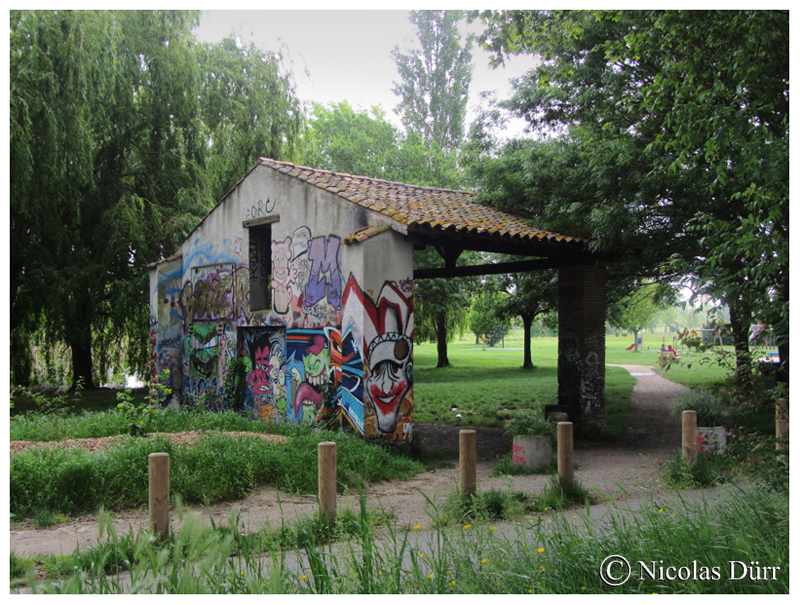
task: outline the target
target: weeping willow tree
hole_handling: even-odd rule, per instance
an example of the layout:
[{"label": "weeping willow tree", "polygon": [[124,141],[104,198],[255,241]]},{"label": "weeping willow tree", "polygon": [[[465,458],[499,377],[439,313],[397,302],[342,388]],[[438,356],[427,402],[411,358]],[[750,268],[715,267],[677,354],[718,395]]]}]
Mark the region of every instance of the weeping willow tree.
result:
[{"label": "weeping willow tree", "polygon": [[10,11],[10,240],[12,381],[26,385],[31,374],[31,336],[42,331],[46,342],[64,342],[70,347],[72,380],[93,388],[95,375],[122,364],[142,375],[148,364],[149,288],[146,265],[169,253],[212,207],[220,191],[242,176],[261,154],[277,156],[290,153],[300,118],[289,78],[276,67],[277,58],[228,41],[219,47],[199,46],[191,33],[200,13],[173,11]]}]

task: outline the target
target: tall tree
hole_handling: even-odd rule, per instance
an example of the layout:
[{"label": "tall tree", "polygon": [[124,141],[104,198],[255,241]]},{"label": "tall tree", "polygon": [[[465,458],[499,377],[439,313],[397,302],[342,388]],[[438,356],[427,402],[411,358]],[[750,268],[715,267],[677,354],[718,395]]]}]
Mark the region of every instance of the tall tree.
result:
[{"label": "tall tree", "polygon": [[182,212],[181,203],[191,206],[204,195],[196,188],[197,164],[203,153],[203,143],[195,130],[195,70],[187,70],[192,40],[190,29],[198,15],[178,12],[11,12],[11,147],[12,331],[24,328],[31,317],[43,322],[50,337],[70,344],[74,380],[82,379],[86,387],[93,386],[92,335],[135,336],[143,342],[147,324],[145,266],[162,231],[162,222]]},{"label": "tall tree", "polygon": [[200,111],[202,132],[208,139],[206,170],[213,199],[219,201],[252,168],[260,156],[283,160],[295,160],[300,157],[299,140],[305,118],[291,74],[284,69],[281,55],[261,49],[251,43],[246,45],[232,35],[215,44],[205,43],[197,47],[197,62],[203,67],[200,74]]},{"label": "tall tree", "polygon": [[531,335],[533,322],[536,317],[550,312],[557,311],[558,294],[557,287],[558,272],[552,269],[533,273],[504,275],[500,280],[501,287],[509,294],[503,301],[499,310],[504,317],[520,317],[523,321],[523,369],[534,369],[531,354]]},{"label": "tall tree", "polygon": [[[292,92],[267,77],[272,67],[267,58],[230,47],[207,48],[200,54],[191,31],[200,13],[168,11],[12,11],[10,56],[11,192],[11,325],[12,358],[30,358],[28,335],[43,325],[48,338],[68,343],[72,357],[72,379],[93,387],[93,370],[103,370],[108,361],[119,367],[119,352],[124,348],[128,365],[142,373],[148,361],[147,330],[149,325],[147,263],[173,251],[176,243],[201,219],[221,192],[234,183],[261,153],[284,153],[296,131],[287,121],[285,101]],[[13,381],[23,384],[29,377],[30,365],[16,364]],[[200,60],[215,68],[216,79],[199,70]],[[229,87],[215,95],[210,80]],[[264,106],[272,93],[279,101]]]},{"label": "tall tree", "polygon": [[478,168],[490,192],[487,199],[502,205],[524,205],[549,219],[551,228],[573,228],[593,238],[593,247],[627,263],[626,272],[674,278],[689,274],[723,293],[739,324],[747,324],[751,313],[758,310],[768,315],[786,344],[788,329],[788,13],[758,11],[740,12],[677,11],[551,12],[483,13],[487,29],[481,40],[501,61],[504,53],[534,52],[542,57],[542,65],[522,79],[507,106],[541,131],[556,132],[556,137],[507,147],[495,166]]},{"label": "tall tree", "polygon": [[457,24],[464,19],[463,11],[411,11],[410,21],[415,25],[421,48],[402,53],[397,46],[392,52],[400,77],[400,82],[394,84],[393,91],[401,99],[396,111],[407,129],[418,133],[429,144],[435,145],[446,153],[453,152],[460,147],[464,134],[464,126],[468,93],[472,75],[470,40],[463,46]]},{"label": "tall tree", "polygon": [[635,351],[639,351],[638,334],[644,330],[671,301],[672,291],[668,288],[661,288],[658,284],[651,283],[643,285],[609,307],[608,321],[611,326],[631,331],[633,335]]},{"label": "tall tree", "polygon": [[429,147],[416,132],[401,133],[387,120],[383,111],[377,106],[368,111],[354,111],[346,101],[325,106],[314,104],[313,113],[305,139],[305,156],[303,161],[314,167],[363,176],[426,186],[436,183],[445,187],[456,187],[460,179],[454,159],[445,157],[441,150]]},{"label": "tall tree", "polygon": [[[408,132],[418,134],[427,146],[435,151],[429,157],[427,164],[434,167],[435,174],[450,174],[449,170],[436,167],[437,152],[441,152],[454,168],[456,153],[462,144],[468,92],[472,74],[470,40],[463,45],[457,24],[465,17],[462,11],[412,11],[410,19],[416,28],[420,48],[403,53],[396,46],[392,53],[400,76],[400,82],[394,85],[393,91],[401,100],[396,110]],[[438,359],[437,368],[450,366],[447,354],[448,323],[453,324],[453,314],[462,304],[464,282],[460,280],[429,279],[415,282],[415,299],[421,321],[427,313],[434,319],[436,326]],[[415,267],[431,267],[443,261],[432,254],[419,255],[415,255]],[[451,187],[451,183],[438,180],[427,185]]]}]

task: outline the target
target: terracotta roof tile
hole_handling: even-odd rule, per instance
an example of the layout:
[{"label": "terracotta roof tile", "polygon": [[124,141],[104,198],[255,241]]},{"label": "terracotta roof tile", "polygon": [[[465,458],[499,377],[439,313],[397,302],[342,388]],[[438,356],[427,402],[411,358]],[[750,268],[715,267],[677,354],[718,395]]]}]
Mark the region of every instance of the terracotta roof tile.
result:
[{"label": "terracotta roof tile", "polygon": [[530,217],[501,211],[475,202],[475,194],[469,192],[411,185],[300,166],[261,157],[261,164],[291,175],[310,184],[335,194],[356,204],[390,216],[406,226],[419,226],[475,234],[489,234],[512,239],[582,243],[580,239],[542,230],[529,225]]}]

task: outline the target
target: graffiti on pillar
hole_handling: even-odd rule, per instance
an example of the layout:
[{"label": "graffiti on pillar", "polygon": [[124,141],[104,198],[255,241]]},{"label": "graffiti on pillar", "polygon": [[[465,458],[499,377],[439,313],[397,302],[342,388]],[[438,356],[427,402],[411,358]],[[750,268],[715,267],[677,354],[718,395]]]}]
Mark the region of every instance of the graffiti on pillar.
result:
[{"label": "graffiti on pillar", "polygon": [[364,433],[368,437],[402,441],[410,432],[413,403],[413,371],[412,352],[413,330],[413,299],[407,297],[395,286],[389,282],[385,282],[375,302],[360,287],[351,275],[344,292],[342,325],[345,335],[349,329],[353,332],[364,359],[363,369],[364,415]]},{"label": "graffiti on pillar", "polygon": [[600,375],[601,371],[600,357],[597,352],[602,345],[597,336],[588,336],[585,340],[587,354],[585,360],[585,371],[582,382],[582,400],[586,411],[602,408],[603,381]]}]

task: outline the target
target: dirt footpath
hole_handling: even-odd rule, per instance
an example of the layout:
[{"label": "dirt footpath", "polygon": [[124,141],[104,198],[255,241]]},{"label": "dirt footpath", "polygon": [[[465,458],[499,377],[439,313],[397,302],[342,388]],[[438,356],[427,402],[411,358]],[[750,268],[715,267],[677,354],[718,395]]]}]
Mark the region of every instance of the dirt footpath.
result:
[{"label": "dirt footpath", "polygon": [[[659,376],[648,366],[621,365],[637,378],[628,434],[625,442],[611,446],[575,443],[576,479],[595,496],[603,500],[642,496],[662,491],[660,463],[672,455],[680,445],[680,426],[668,414],[669,402],[677,395],[689,392],[687,388]],[[510,453],[511,445],[502,428],[454,427],[446,425],[416,425],[414,437],[421,440],[424,449],[430,448],[453,456],[453,467],[420,474],[408,481],[393,481],[376,484],[367,489],[368,507],[380,506],[394,513],[399,526],[420,524],[423,528],[431,526],[431,512],[426,500],[441,501],[459,485],[459,472],[457,467],[458,435],[461,428],[474,428],[477,432],[478,460],[477,469],[478,488],[484,491],[492,488],[536,494],[541,492],[549,476],[490,477],[496,458]],[[219,503],[207,508],[195,507],[191,509],[202,522],[225,523],[231,514],[239,511],[243,526],[240,531],[254,532],[268,522],[274,527],[283,519],[287,522],[315,513],[316,497],[291,494],[266,487],[257,490],[245,499],[228,503]],[[20,557],[51,554],[70,554],[77,548],[83,549],[98,542],[98,526],[95,517],[84,517],[47,529],[36,529],[28,524],[15,524],[11,529],[10,546]],[[147,509],[114,513],[113,521],[118,534],[146,527],[148,519]],[[339,498],[339,506],[359,510],[356,495],[350,494]],[[172,526],[177,529],[180,523],[173,511]]]}]

